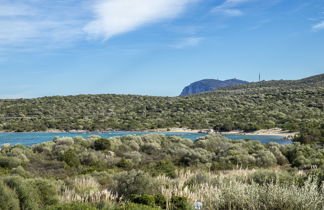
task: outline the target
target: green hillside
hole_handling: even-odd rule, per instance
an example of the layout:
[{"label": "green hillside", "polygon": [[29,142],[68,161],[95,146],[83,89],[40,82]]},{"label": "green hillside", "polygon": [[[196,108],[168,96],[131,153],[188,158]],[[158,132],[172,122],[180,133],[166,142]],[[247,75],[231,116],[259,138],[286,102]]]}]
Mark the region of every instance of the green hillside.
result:
[{"label": "green hillside", "polygon": [[184,97],[159,97],[128,95],[94,95],[60,96],[48,97],[33,99],[0,100],[0,130],[15,131],[40,131],[51,129],[72,130],[70,129],[97,130],[117,129],[122,130],[136,130],[175,127],[185,127],[196,129],[212,128],[223,131],[241,129],[248,131],[266,128],[280,127],[284,129],[298,131],[305,127],[320,128],[324,121],[324,74],[294,81],[266,81],[225,88],[202,94]]}]

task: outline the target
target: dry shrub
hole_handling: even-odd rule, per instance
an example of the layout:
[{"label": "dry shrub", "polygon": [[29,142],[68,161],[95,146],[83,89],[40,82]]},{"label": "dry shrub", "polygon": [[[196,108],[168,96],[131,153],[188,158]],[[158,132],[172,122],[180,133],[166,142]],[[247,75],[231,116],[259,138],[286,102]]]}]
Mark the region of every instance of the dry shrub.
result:
[{"label": "dry shrub", "polygon": [[[202,201],[205,209],[284,209],[323,209],[324,203],[324,187],[319,188],[317,180],[311,177],[301,186],[296,183],[283,184],[281,183],[270,183],[258,184],[254,182],[250,183],[247,181],[250,174],[254,172],[249,170],[236,170],[235,172],[218,174],[187,171],[179,171],[176,179],[171,179],[163,175],[156,178],[161,185],[160,189],[160,193],[164,195],[169,203],[172,195],[187,197],[192,204],[196,201]],[[203,177],[204,181],[197,180],[197,177]]]},{"label": "dry shrub", "polygon": [[101,189],[101,187],[99,183],[92,177],[82,177],[80,178],[76,178],[71,181],[73,186],[69,187],[65,186],[63,187],[63,191],[61,197],[61,201],[65,203],[79,202],[90,203],[108,202],[117,201],[119,196],[107,189]]}]

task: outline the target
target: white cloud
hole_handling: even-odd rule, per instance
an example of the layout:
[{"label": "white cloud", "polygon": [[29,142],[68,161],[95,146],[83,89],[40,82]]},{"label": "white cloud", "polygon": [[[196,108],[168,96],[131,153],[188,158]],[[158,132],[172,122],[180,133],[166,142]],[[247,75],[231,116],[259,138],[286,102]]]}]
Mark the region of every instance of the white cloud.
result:
[{"label": "white cloud", "polygon": [[315,31],[317,31],[324,30],[324,21],[321,22],[312,26],[312,30]]},{"label": "white cloud", "polygon": [[58,47],[62,47],[81,37],[82,33],[83,33],[82,28],[86,22],[86,21],[81,18],[84,11],[81,6],[77,7],[70,5],[68,1],[55,1],[55,5],[51,0],[18,0],[14,1],[10,0],[0,0],[0,49],[22,50],[29,49],[42,49],[49,46]]},{"label": "white cloud", "polygon": [[160,21],[177,17],[192,3],[203,0],[90,0],[55,0],[55,4],[52,0],[0,0],[0,51],[18,51],[54,48],[69,46],[74,43],[87,37],[108,39],[113,36],[133,31],[142,26]]},{"label": "white cloud", "polygon": [[45,20],[39,20],[35,21],[16,19],[18,20],[0,20],[0,46],[17,46],[23,44],[30,44],[34,42],[46,43],[48,44],[51,42],[59,42],[70,41],[75,38],[82,33],[81,29],[76,27],[74,22],[65,21]]},{"label": "white cloud", "polygon": [[224,14],[228,16],[241,16],[245,14],[240,10],[238,9],[226,9],[222,11],[223,13]]},{"label": "white cloud", "polygon": [[247,3],[248,3],[256,0],[226,0],[224,3],[212,9],[212,12],[216,14],[220,14],[222,15],[235,17],[236,16],[241,16],[245,14],[240,10],[241,9],[236,8],[242,4]]},{"label": "white cloud", "polygon": [[198,1],[199,0],[98,0],[94,7],[95,20],[86,25],[84,29],[87,33],[93,37],[97,38],[102,37],[105,39],[109,39],[113,36],[121,34],[135,30],[139,27],[148,24],[156,22],[167,19],[174,18],[180,14],[190,3]]},{"label": "white cloud", "polygon": [[186,38],[182,40],[176,44],[171,46],[171,47],[175,48],[180,49],[187,47],[194,47],[199,45],[203,39],[202,37],[189,37],[187,38]]}]

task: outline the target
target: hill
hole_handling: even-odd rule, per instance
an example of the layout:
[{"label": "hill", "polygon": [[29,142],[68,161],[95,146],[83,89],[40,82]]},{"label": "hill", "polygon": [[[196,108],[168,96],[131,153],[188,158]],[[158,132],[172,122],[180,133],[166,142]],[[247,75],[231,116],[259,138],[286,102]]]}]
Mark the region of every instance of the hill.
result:
[{"label": "hill", "polygon": [[193,83],[188,86],[185,87],[180,95],[181,96],[189,95],[198,93],[205,92],[213,90],[230,86],[241,85],[239,84],[244,84],[248,83],[248,82],[236,79],[232,79],[223,81],[219,80],[211,79],[204,79],[206,80],[201,80]]},{"label": "hill", "polygon": [[295,81],[266,81],[258,83],[252,83],[224,88],[200,94],[181,97],[160,97],[129,95],[94,95],[60,96],[31,99],[0,100],[0,130],[11,131],[44,131],[48,129],[73,130],[107,130],[111,129],[120,130],[136,130],[177,127],[185,127],[193,129],[212,129],[223,131],[238,129],[249,131],[278,127],[289,130],[298,131],[308,128],[324,129],[324,74]]}]

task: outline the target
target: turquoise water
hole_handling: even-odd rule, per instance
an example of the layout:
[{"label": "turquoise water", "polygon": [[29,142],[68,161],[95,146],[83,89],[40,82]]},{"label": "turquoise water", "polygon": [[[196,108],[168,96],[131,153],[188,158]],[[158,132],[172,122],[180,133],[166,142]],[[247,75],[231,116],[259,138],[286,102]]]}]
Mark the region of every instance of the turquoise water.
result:
[{"label": "turquoise water", "polygon": [[[41,142],[51,141],[55,137],[70,137],[81,136],[86,138],[92,135],[97,135],[106,138],[129,135],[133,135],[156,134],[163,134],[169,136],[178,136],[189,139],[193,141],[197,139],[206,135],[207,134],[195,133],[161,132],[131,132],[122,131],[118,132],[110,132],[102,133],[98,132],[82,133],[45,133],[47,132],[41,133],[0,133],[0,145],[5,144],[12,144],[10,145],[20,144],[29,146],[34,144],[43,143]],[[232,140],[249,139],[262,142],[263,143],[276,142],[280,144],[290,144],[292,141],[282,139],[284,137],[274,136],[267,136],[245,135],[224,135],[228,138]]]}]

